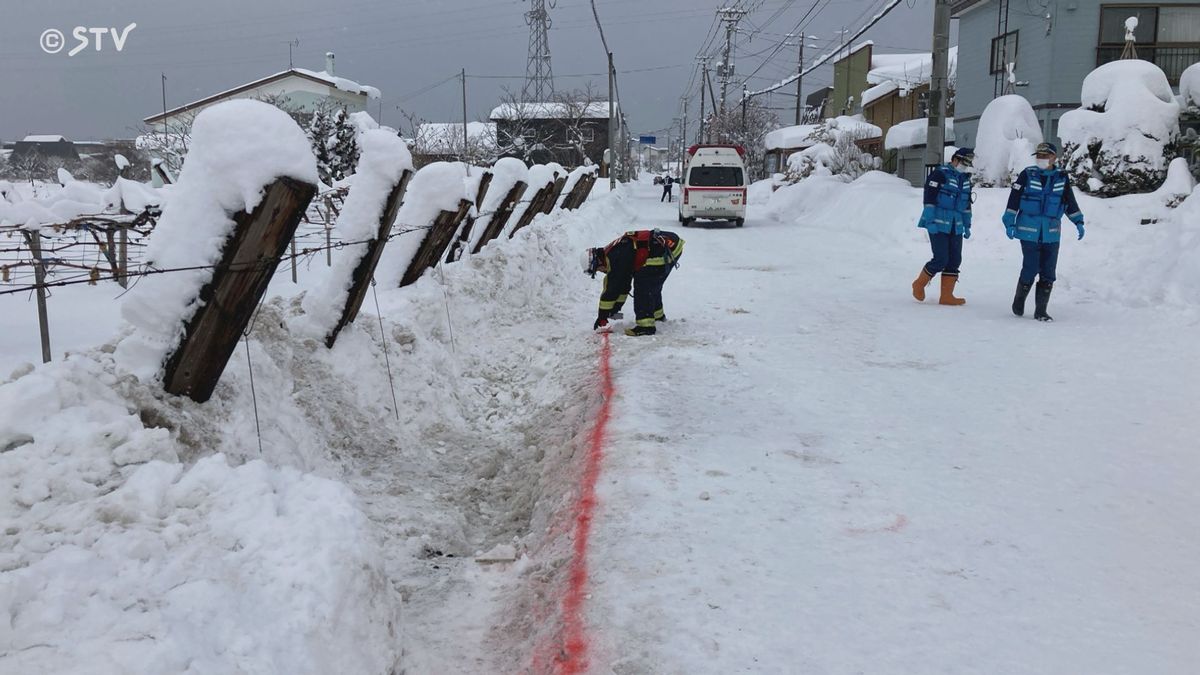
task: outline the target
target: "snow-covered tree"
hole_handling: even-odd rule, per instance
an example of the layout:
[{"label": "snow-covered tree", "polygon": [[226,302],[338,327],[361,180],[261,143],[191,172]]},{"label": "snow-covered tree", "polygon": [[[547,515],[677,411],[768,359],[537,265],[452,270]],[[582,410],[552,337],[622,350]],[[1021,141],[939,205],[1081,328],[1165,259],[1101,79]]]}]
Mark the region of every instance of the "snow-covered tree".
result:
[{"label": "snow-covered tree", "polygon": [[816,144],[788,157],[784,181],[794,183],[814,175],[838,176],[847,181],[851,181],[868,172],[880,168],[880,159],[862,150],[856,143],[861,140],[878,136],[879,129],[857,118],[845,116],[823,120],[808,137]]},{"label": "snow-covered tree", "polygon": [[334,124],[328,112],[323,109],[318,109],[312,114],[312,118],[306,130],[306,134],[316,156],[318,171],[321,180],[327,183],[332,182],[333,158],[329,145],[329,141],[334,132]]},{"label": "snow-covered tree", "polygon": [[330,166],[330,176],[335,180],[341,180],[353,174],[359,158],[360,152],[357,141],[357,129],[350,121],[345,109],[340,109],[334,114],[333,129],[329,141],[331,155]]},{"label": "snow-covered tree", "polygon": [[1154,191],[1164,182],[1168,163],[1175,154],[1174,143],[1179,135],[1180,107],[1162,70],[1151,62],[1131,59],[1104,64],[1093,71],[1084,79],[1081,98],[1082,108],[1065,113],[1060,122],[1059,134],[1064,143],[1061,163],[1081,190],[1100,196],[1109,196]]},{"label": "snow-covered tree", "polygon": [[779,127],[778,117],[775,112],[766,107],[765,101],[760,98],[747,101],[744,115],[742,105],[730,105],[723,114],[718,111],[709,115],[705,123],[706,134],[716,143],[730,143],[741,145],[747,153],[745,160],[748,171],[753,178],[763,169],[765,148],[764,136]]},{"label": "snow-covered tree", "polygon": [[1008,187],[1022,171],[1033,163],[1032,156],[1037,144],[1044,141],[1040,125],[1031,104],[1021,95],[1011,94],[994,99],[986,106],[980,118],[977,135],[975,167],[976,184],[983,187]]}]

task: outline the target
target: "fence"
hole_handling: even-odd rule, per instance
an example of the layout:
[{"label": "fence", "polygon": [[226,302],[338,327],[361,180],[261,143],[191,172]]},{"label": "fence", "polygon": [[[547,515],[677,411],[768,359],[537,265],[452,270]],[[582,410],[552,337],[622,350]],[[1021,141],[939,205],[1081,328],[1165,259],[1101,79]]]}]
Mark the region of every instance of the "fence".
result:
[{"label": "fence", "polygon": [[[282,178],[265,187],[265,197],[253,213],[230,214],[235,226],[222,247],[222,259],[215,264],[185,269],[212,269],[212,278],[197,291],[201,306],[185,324],[184,337],[164,360],[164,390],[202,402],[208,399],[272,278],[286,269],[296,281],[300,262],[323,255],[326,265],[332,265],[332,251],[359,244],[362,252],[351,273],[349,293],[327,335],[325,344],[332,349],[341,330],[355,320],[387,242],[404,234],[424,237],[406,264],[399,286],[412,284],[428,270],[476,253],[507,230],[509,238],[539,215],[581,207],[598,178],[594,167],[568,176],[557,172],[527,200],[525,183],[516,181],[490,211],[481,211],[493,178],[487,169],[481,177],[475,194],[461,198],[455,210],[438,212],[429,223],[396,223],[396,216],[406,197],[411,171],[405,171],[382,205],[374,237],[351,242],[338,237],[337,221],[350,190],[341,188],[318,193],[313,185]],[[51,359],[47,314],[46,289],[111,280],[126,285],[131,278],[182,271],[157,268],[143,256],[147,237],[152,235],[159,213],[154,207],[137,214],[97,214],[29,231],[16,227],[0,228],[0,236],[12,244],[0,250],[4,278],[0,295],[34,291],[37,295],[43,362]],[[486,217],[486,226],[477,238],[472,234],[475,223]],[[508,226],[518,213],[518,223]]]}]

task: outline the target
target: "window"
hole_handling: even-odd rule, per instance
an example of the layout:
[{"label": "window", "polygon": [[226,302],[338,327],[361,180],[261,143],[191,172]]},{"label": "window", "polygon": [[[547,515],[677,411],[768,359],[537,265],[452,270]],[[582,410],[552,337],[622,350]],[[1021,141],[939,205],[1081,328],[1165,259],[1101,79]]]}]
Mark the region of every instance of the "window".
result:
[{"label": "window", "polygon": [[594,129],[588,127],[584,127],[580,129],[580,136],[582,141],[589,143],[594,141]]},{"label": "window", "polygon": [[739,187],[743,185],[743,172],[741,168],[737,167],[705,166],[700,166],[691,168],[687,185],[697,187]]},{"label": "window", "polygon": [[1113,5],[1101,6],[1101,21],[1096,63],[1100,65],[1120,58],[1125,46],[1125,21],[1132,16],[1139,20],[1134,33],[1138,58],[1155,63],[1163,70],[1172,84],[1177,84],[1182,71],[1191,64],[1200,61],[1200,4],[1170,5]]},{"label": "window", "polygon": [[1006,73],[1006,63],[1016,63],[1018,48],[1018,31],[1013,31],[992,39],[989,73],[994,75]]}]

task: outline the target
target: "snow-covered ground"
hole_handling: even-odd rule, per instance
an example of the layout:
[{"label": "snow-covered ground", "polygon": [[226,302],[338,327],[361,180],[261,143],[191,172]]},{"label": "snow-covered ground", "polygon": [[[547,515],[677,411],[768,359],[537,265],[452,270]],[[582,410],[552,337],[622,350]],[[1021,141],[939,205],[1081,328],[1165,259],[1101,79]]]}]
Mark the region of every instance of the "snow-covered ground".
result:
[{"label": "snow-covered ground", "polygon": [[[671,228],[688,241],[664,294],[668,321],[655,338],[611,338],[615,393],[589,553],[585,624],[593,673],[1190,673],[1199,660],[1200,592],[1195,402],[1200,394],[1200,357],[1196,348],[1200,197],[1169,213],[1160,196],[1081,200],[1089,236],[1064,243],[1048,326],[1009,314],[1020,255],[998,222],[1006,192],[981,189],[959,289],[964,308],[914,303],[908,285],[928,256],[917,190],[878,173],[849,184],[816,177],[751,205],[745,229],[715,224],[683,229],[648,181],[594,196],[578,213],[556,213],[398,292],[382,286],[332,351],[306,333],[300,293],[322,276],[301,271],[299,286],[278,275],[249,342],[264,444],[259,452],[245,352],[240,347],[210,403],[175,400],[119,371],[107,346],[35,369],[0,386],[0,672],[500,673],[549,671],[557,653],[573,512],[586,438],[600,400],[596,373],[600,339],[589,332],[600,286],[577,269],[578,251],[634,228]],[[110,343],[121,328],[114,286],[57,290],[50,317],[63,316],[54,354]],[[38,354],[32,304],[24,297],[4,296],[4,373]],[[475,556],[510,545],[517,562],[477,563]]]}]

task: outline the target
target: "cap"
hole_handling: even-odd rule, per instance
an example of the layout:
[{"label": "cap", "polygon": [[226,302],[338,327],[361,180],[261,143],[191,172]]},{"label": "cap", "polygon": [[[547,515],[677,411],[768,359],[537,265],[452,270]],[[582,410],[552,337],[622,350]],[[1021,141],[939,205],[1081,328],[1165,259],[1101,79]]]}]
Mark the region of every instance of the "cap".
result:
[{"label": "cap", "polygon": [[966,166],[972,166],[975,155],[974,148],[964,147],[959,149],[952,155],[952,159],[956,159]]},{"label": "cap", "polygon": [[1058,153],[1058,149],[1055,144],[1048,142],[1042,142],[1037,145],[1034,154],[1051,154],[1057,157]]}]

